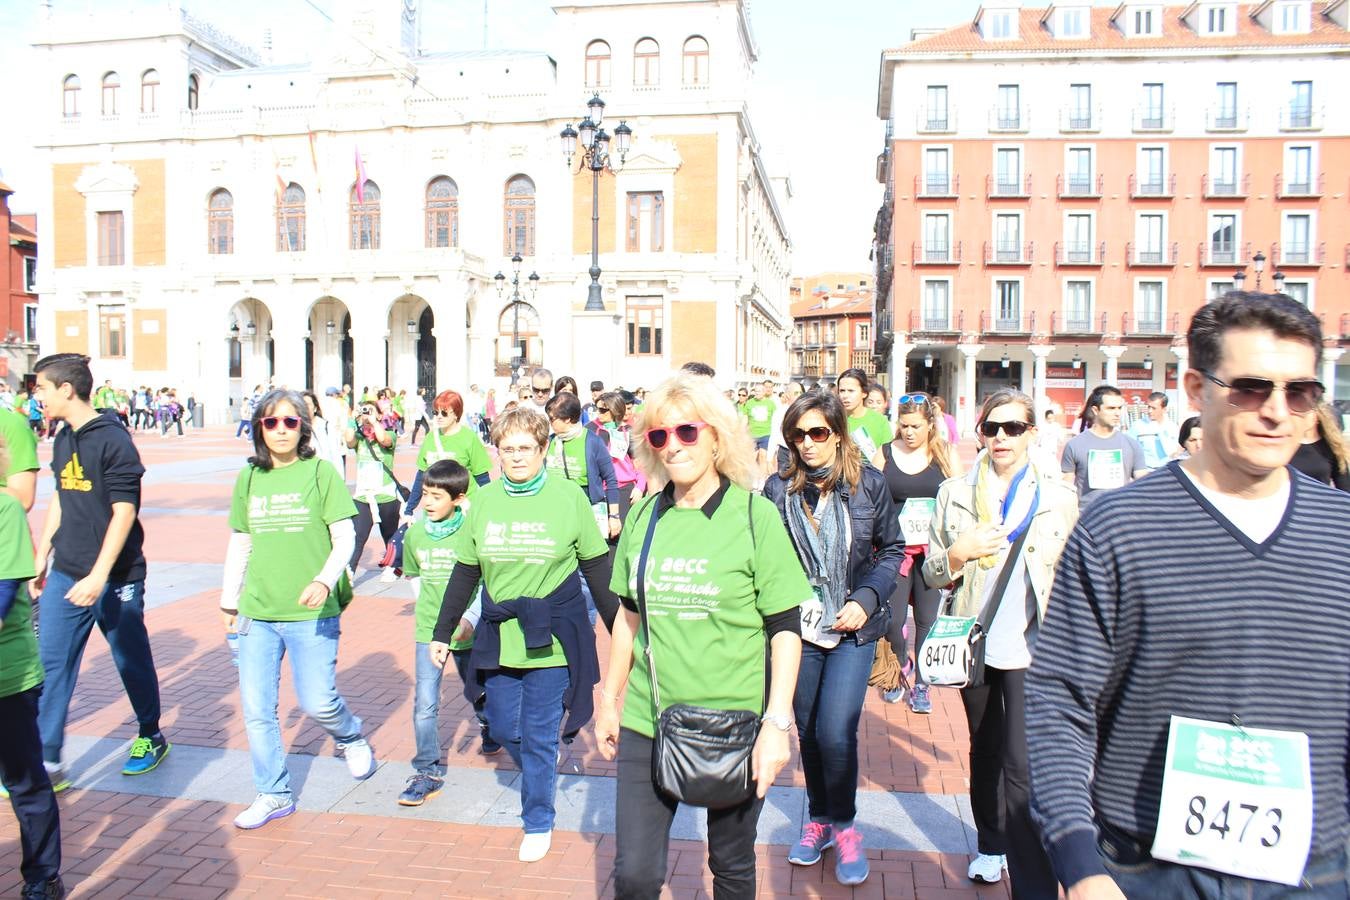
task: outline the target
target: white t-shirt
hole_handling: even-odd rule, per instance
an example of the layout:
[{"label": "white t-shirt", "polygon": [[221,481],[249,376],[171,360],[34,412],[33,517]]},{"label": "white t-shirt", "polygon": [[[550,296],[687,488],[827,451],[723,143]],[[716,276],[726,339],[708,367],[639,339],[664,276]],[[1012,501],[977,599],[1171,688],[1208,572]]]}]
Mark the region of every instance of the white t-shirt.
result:
[{"label": "white t-shirt", "polygon": [[1129,430],[1129,434],[1139,442],[1144,454],[1144,464],[1146,468],[1155,469],[1162,467],[1179,448],[1176,438],[1176,428],[1167,422],[1158,423],[1146,418],[1134,423]]},{"label": "white t-shirt", "polygon": [[[1017,559],[1009,559],[1004,564],[1015,566],[1009,578],[1004,598],[991,624],[986,638],[985,661],[987,665],[1004,670],[1015,670],[1028,668],[1031,663],[1031,653],[1027,638],[1027,632],[1031,619],[1028,612],[1027,599],[1028,588],[1024,558],[1020,553]],[[991,578],[990,589],[992,593],[993,582]]]},{"label": "white t-shirt", "polygon": [[1288,481],[1271,496],[1263,498],[1243,498],[1215,491],[1203,485],[1182,466],[1181,470],[1200,493],[1225,518],[1255,543],[1260,544],[1270,537],[1282,520],[1288,505],[1291,489]]}]

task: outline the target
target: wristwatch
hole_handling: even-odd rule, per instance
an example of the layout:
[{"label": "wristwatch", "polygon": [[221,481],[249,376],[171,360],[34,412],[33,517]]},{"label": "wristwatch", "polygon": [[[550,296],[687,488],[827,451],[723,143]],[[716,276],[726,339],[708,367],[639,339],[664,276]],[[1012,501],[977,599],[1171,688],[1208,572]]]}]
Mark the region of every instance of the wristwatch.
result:
[{"label": "wristwatch", "polygon": [[761,721],[772,725],[779,730],[786,733],[791,729],[793,722],[792,717],[785,715],[767,714],[763,716]]}]

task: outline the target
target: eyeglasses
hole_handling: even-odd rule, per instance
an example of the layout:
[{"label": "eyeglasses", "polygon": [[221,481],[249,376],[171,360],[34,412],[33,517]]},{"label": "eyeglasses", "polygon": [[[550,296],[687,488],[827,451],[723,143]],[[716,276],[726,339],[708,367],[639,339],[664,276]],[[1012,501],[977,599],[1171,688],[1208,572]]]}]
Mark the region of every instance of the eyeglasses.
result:
[{"label": "eyeglasses", "polygon": [[607,414],[613,412],[606,406],[596,404],[596,408],[597,414]]},{"label": "eyeglasses", "polygon": [[264,429],[268,431],[274,431],[278,426],[278,424],[284,424],[287,430],[297,430],[300,426],[301,422],[301,418],[297,416],[269,416],[261,418],[261,423]]},{"label": "eyeglasses", "polygon": [[995,438],[1001,429],[1008,437],[1015,438],[1022,436],[1032,427],[1029,423],[1018,421],[1005,421],[999,422],[985,421],[979,424],[979,432],[986,438]]},{"label": "eyeglasses", "polygon": [[532,388],[532,393],[535,395],[548,395],[552,389],[548,387],[542,388],[534,387],[536,388]]},{"label": "eyeglasses", "polygon": [[454,415],[453,410],[445,409],[435,410],[435,415],[439,417],[450,417]]},{"label": "eyeglasses", "polygon": [[1247,411],[1257,411],[1267,402],[1275,390],[1283,390],[1286,396],[1286,403],[1290,411],[1299,414],[1311,412],[1316,408],[1324,396],[1325,388],[1321,382],[1313,379],[1297,379],[1280,384],[1265,378],[1246,376],[1234,378],[1231,383],[1220,380],[1208,371],[1200,370],[1204,377],[1219,386],[1229,389],[1228,402],[1230,406]]},{"label": "eyeglasses", "polygon": [[925,394],[919,392],[914,394],[906,394],[899,397],[897,401],[899,405],[912,404],[924,404],[929,402],[929,397]]},{"label": "eyeglasses", "polygon": [[807,437],[814,443],[819,444],[824,442],[834,435],[833,430],[823,425],[806,429],[793,429],[785,435],[792,444],[802,444]]},{"label": "eyeglasses", "polygon": [[500,456],[527,456],[536,452],[540,449],[538,444],[534,444],[523,446],[498,447],[498,452]]},{"label": "eyeglasses", "polygon": [[706,422],[692,422],[677,425],[673,429],[663,428],[648,429],[645,434],[646,441],[652,449],[661,450],[668,444],[672,431],[678,443],[687,446],[696,444],[703,429],[710,427]]}]

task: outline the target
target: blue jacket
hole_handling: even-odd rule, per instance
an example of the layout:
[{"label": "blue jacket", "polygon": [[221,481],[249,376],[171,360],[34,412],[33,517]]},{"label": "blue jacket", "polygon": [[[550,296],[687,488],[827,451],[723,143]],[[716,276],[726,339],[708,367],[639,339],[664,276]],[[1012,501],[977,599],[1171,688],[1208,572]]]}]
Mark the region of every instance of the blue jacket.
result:
[{"label": "blue jacket", "polygon": [[[603,501],[616,506],[619,502],[618,483],[606,443],[593,431],[587,428],[584,433],[585,439],[585,454],[587,473],[587,482],[586,489],[590,503],[595,504]],[[550,443],[557,439],[555,435],[550,437]]]}]

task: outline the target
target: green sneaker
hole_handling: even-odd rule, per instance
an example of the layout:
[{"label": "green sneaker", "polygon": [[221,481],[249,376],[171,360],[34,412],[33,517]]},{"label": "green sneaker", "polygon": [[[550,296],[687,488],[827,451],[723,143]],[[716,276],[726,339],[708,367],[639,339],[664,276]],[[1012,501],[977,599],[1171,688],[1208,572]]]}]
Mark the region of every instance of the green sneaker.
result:
[{"label": "green sneaker", "polygon": [[138,737],[132,745],[127,763],[122,770],[122,774],[131,776],[144,774],[156,768],[171,749],[171,744],[166,741],[161,734],[154,738]]}]

